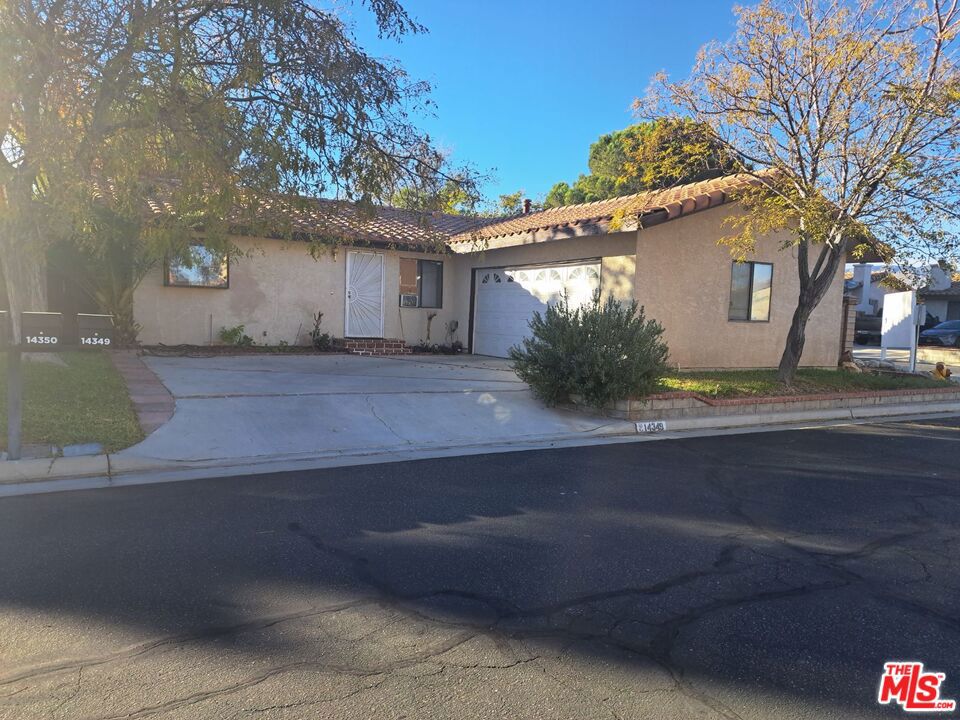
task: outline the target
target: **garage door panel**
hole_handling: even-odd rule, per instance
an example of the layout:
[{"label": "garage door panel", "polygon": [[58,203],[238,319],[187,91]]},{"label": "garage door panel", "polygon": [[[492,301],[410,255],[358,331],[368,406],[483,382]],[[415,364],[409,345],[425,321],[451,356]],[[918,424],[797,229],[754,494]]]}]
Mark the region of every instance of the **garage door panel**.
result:
[{"label": "garage door panel", "polygon": [[576,308],[589,302],[600,286],[600,263],[586,263],[577,265],[487,269],[475,271],[474,336],[473,351],[478,354],[507,357],[511,346],[519,344],[529,333],[529,322],[535,312],[544,312],[549,306],[558,302],[565,291],[571,304]]}]

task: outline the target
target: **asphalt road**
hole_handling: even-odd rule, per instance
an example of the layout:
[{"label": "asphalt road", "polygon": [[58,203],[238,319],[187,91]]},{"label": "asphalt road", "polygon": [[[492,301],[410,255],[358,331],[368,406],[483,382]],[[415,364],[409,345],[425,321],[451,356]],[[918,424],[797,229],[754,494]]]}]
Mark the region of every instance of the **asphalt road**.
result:
[{"label": "asphalt road", "polygon": [[906,423],[730,436],[446,459],[299,473],[0,499],[0,717],[21,720],[37,718],[537,718],[807,718],[820,720],[906,716],[898,707],[879,707],[875,698],[884,661],[918,660],[946,675],[942,696],[960,699],[960,525],[960,421]]}]

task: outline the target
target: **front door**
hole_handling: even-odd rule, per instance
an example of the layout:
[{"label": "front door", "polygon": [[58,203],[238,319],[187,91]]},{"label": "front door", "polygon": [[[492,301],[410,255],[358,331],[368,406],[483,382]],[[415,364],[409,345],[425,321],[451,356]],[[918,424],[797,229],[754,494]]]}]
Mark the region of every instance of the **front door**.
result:
[{"label": "front door", "polygon": [[363,338],[383,338],[384,276],[383,255],[365,252],[347,252],[346,266],[345,336]]}]

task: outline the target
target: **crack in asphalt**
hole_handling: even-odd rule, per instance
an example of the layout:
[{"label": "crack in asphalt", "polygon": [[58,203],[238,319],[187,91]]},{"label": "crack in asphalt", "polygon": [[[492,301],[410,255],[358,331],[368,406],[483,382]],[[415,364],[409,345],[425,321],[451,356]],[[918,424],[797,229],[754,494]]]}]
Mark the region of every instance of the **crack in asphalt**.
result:
[{"label": "crack in asphalt", "polygon": [[244,622],[230,625],[218,625],[208,626],[183,633],[155,639],[102,655],[64,660],[36,666],[5,676],[0,676],[0,687],[25,680],[40,678],[44,676],[72,670],[82,667],[93,667],[123,660],[128,660],[148,654],[165,646],[221,638],[246,632],[266,629],[281,623],[339,612],[371,603],[371,599],[359,599],[324,608],[316,608],[283,614],[250,619]]},{"label": "crack in asphalt", "polygon": [[[526,609],[521,609],[499,598],[466,591],[450,589],[434,590],[423,593],[404,593],[378,578],[372,573],[368,559],[330,545],[317,535],[306,530],[298,523],[289,523],[288,529],[311,543],[313,547],[353,566],[357,579],[381,592],[386,600],[400,604],[440,597],[455,597],[481,603],[490,608],[496,615],[495,621],[482,626],[489,634],[504,622],[521,619],[545,619],[563,611],[602,601],[659,594],[710,576],[733,574],[734,554],[744,546],[737,544],[726,545],[719,550],[710,569],[683,573],[645,587],[632,587],[577,596],[558,603]],[[644,647],[614,639],[612,635],[613,627],[602,633],[575,633],[566,629],[540,630],[529,633],[516,627],[512,627],[512,637],[573,637],[575,641],[596,640],[626,652],[650,659],[665,669],[676,682],[676,691],[730,720],[739,720],[740,716],[727,706],[683,682],[683,673],[671,663],[669,648],[683,626],[693,623],[714,612],[750,602],[761,602],[797,596],[843,585],[834,583],[763,593],[755,593],[742,597],[717,601],[702,606],[679,618],[653,623],[669,641]],[[475,624],[448,621],[443,624],[481,629]],[[434,618],[421,612],[414,612],[419,618],[436,622]],[[517,667],[523,663],[513,662],[508,667]]]},{"label": "crack in asphalt", "polygon": [[[441,675],[448,669],[509,671],[534,666],[554,682],[619,720],[619,715],[607,705],[613,696],[597,696],[571,684],[548,667],[577,643],[593,642],[648,660],[668,674],[672,688],[630,689],[634,693],[679,693],[693,703],[728,720],[743,718],[736,710],[698,686],[677,654],[677,643],[689,629],[712,615],[754,604],[775,602],[854,587],[865,590],[871,598],[960,634],[960,620],[948,612],[902,594],[851,564],[892,552],[911,558],[922,570],[922,577],[901,581],[900,586],[926,582],[934,578],[927,560],[908,544],[924,541],[923,553],[948,560],[960,538],[956,533],[937,539],[940,554],[930,545],[930,534],[945,531],[927,503],[958,500],[958,495],[944,491],[904,496],[915,512],[897,516],[898,526],[850,550],[819,549],[808,542],[814,532],[787,532],[766,522],[748,508],[755,500],[740,480],[748,465],[732,463],[699,449],[693,461],[704,468],[706,480],[724,510],[742,528],[717,537],[724,541],[709,566],[668,577],[649,585],[624,587],[583,594],[535,607],[520,607],[506,598],[455,588],[439,588],[421,592],[403,591],[378,575],[367,557],[326,541],[320,533],[290,521],[286,530],[310,545],[313,549],[348,566],[356,582],[370,589],[369,596],[336,605],[253,619],[232,625],[210,626],[145,642],[103,655],[59,661],[0,677],[0,687],[68,671],[77,671],[76,687],[53,711],[57,711],[81,695],[84,669],[142,657],[168,646],[256,632],[286,622],[328,615],[375,604],[397,614],[352,641],[356,642],[410,619],[451,629],[451,635],[396,658],[367,664],[306,660],[276,664],[234,682],[119,714],[103,716],[98,720],[136,719],[173,711],[246,690],[286,673],[302,670],[340,674],[377,681],[335,696],[241,710],[237,713],[255,714],[342,701],[381,687],[396,672],[423,663],[437,664],[437,671],[423,677]],[[606,610],[603,603],[657,596],[685,586],[706,600],[656,621]],[[502,662],[459,662],[442,656],[478,637],[491,640],[506,659]],[[442,599],[475,603],[490,611],[487,618],[454,617],[440,609],[438,618],[423,604]],[[716,592],[694,586],[710,578],[734,578],[742,576],[749,589],[722,598],[716,595],[730,591],[721,584]],[[564,644],[552,655],[525,652],[510,641],[554,639]],[[622,632],[628,623],[642,624],[653,633],[645,639]],[[800,583],[785,577],[789,569],[815,571],[815,576]],[[749,571],[767,566],[779,587],[770,588],[769,579],[750,577]],[[560,626],[558,615],[583,609],[582,617]],[[747,562],[738,555],[746,551],[767,562]],[[9,699],[33,686],[26,686],[0,696]],[[759,546],[746,540],[761,540],[767,547]],[[371,406],[375,416],[396,435]]]},{"label": "crack in asphalt", "polygon": [[82,680],[84,666],[77,667],[77,676],[75,684],[71,693],[63,699],[51,710],[51,715],[61,710],[69,703],[77,698],[81,692]]},{"label": "crack in asphalt", "polygon": [[133,720],[195,705],[213,698],[218,698],[254,687],[283,674],[297,670],[309,670],[338,673],[363,677],[383,675],[418,664],[450,651],[475,637],[475,633],[463,632],[451,638],[428,647],[401,659],[365,668],[347,664],[319,661],[299,661],[277,665],[239,681],[210,690],[200,691],[151,706],[113,715],[97,716],[97,720]]},{"label": "crack in asphalt", "polygon": [[348,700],[361,694],[380,687],[388,680],[390,676],[384,675],[376,682],[372,684],[363,686],[353,691],[335,696],[312,700],[281,704],[277,704],[261,708],[246,708],[234,714],[234,717],[244,714],[258,714],[278,710],[285,710],[312,706],[334,702],[340,702]]},{"label": "crack in asphalt", "polygon": [[[548,638],[565,639],[571,643],[592,640],[651,661],[668,673],[675,687],[656,692],[676,692],[729,720],[742,717],[734,710],[686,680],[684,667],[673,657],[673,647],[684,630],[712,614],[753,603],[771,602],[844,587],[866,581],[859,575],[834,563],[866,557],[921,535],[923,531],[900,532],[875,539],[854,550],[842,552],[814,551],[775,532],[748,515],[741,507],[743,500],[715,478],[731,509],[752,531],[775,541],[780,546],[840,576],[836,579],[773,590],[747,592],[733,597],[715,599],[657,623],[622,617],[604,630],[577,630],[549,625],[554,615],[608,601],[658,595],[709,577],[733,576],[750,566],[736,560],[736,553],[746,547],[741,543],[729,543],[720,548],[709,568],[682,573],[647,586],[623,588],[581,595],[533,608],[520,608],[502,598],[456,589],[438,589],[420,593],[404,593],[375,575],[367,558],[331,544],[294,521],[288,524],[288,530],[311,544],[313,548],[350,566],[356,579],[374,590],[372,597],[323,608],[316,608],[224,626],[216,626],[151,641],[105,655],[55,663],[0,678],[0,686],[69,670],[134,659],[169,645],[223,637],[265,629],[281,623],[340,612],[375,603],[396,611],[402,616],[372,630],[374,634],[399,621],[412,618],[463,630],[437,647],[415,652],[391,662],[370,666],[320,661],[301,661],[274,666],[236,682],[116,715],[101,716],[99,720],[137,719],[190,706],[254,687],[279,675],[297,670],[341,673],[359,677],[382,676],[427,661],[439,662],[441,668],[508,670],[534,664],[551,679],[601,706],[613,717],[617,717],[603,699],[585,695],[542,666],[543,656],[519,657],[501,664],[452,662],[438,657],[478,636],[499,637],[502,625],[509,624],[509,636],[517,639]],[[488,608],[495,617],[490,623],[439,619],[410,604],[448,597],[478,603]],[[640,622],[656,630],[652,640],[639,644],[613,636],[624,622]],[[926,607],[887,593],[884,599],[960,630],[960,622]],[[543,620],[549,627],[524,628],[515,621]],[[778,574],[786,559],[765,555],[775,562]],[[304,705],[327,703],[335,699],[308,701]],[[745,535],[743,531],[727,535],[727,540]],[[380,686],[380,682],[358,690],[359,693]],[[592,609],[591,614],[616,615]],[[261,712],[278,707],[250,710]]]}]

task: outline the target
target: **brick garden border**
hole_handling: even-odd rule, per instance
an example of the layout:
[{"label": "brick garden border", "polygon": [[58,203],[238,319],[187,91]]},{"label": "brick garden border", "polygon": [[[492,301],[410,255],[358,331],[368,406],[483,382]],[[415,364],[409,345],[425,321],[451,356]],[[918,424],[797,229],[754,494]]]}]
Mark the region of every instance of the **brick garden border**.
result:
[{"label": "brick garden border", "polygon": [[712,397],[690,391],[682,391],[653,394],[641,399],[631,399],[630,402],[644,402],[650,400],[670,400],[686,398],[694,398],[707,405],[714,406],[747,405],[747,404],[834,400],[853,398],[882,397],[896,397],[908,395],[917,395],[955,393],[960,401],[960,385],[944,383],[944,387],[894,389],[890,390],[872,390],[811,394],[797,394],[777,396],[755,396],[728,398]]},{"label": "brick garden border", "polygon": [[119,350],[108,353],[113,364],[125,381],[142,430],[145,435],[149,435],[172,418],[175,408],[175,401],[172,395],[155,374],[144,362],[137,350]]},{"label": "brick garden border", "polygon": [[716,398],[689,391],[658,393],[645,398],[619,401],[599,411],[581,403],[574,403],[570,408],[620,419],[634,421],[665,420],[734,415],[756,415],[808,411],[849,409],[876,406],[891,406],[921,403],[960,403],[960,384],[944,383],[944,387],[770,396],[758,396],[731,398]]}]

